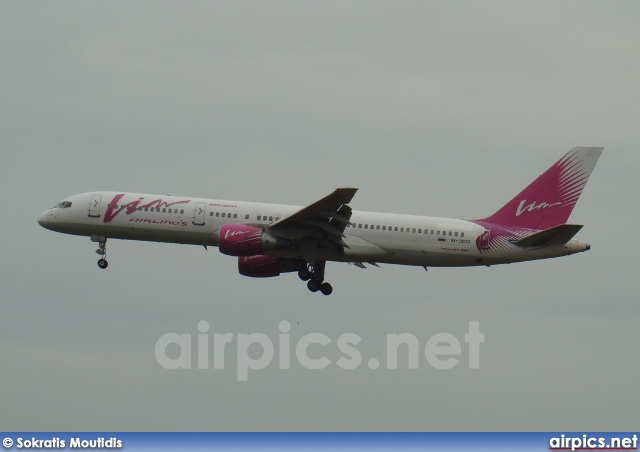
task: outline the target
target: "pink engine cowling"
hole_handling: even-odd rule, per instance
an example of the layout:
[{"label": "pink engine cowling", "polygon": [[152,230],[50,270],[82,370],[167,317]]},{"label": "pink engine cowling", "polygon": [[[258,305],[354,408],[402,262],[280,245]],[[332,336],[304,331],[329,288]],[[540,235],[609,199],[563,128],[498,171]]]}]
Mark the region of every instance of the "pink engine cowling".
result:
[{"label": "pink engine cowling", "polygon": [[242,256],[238,258],[238,270],[241,275],[252,277],[274,277],[280,275],[280,271],[279,258],[270,256],[260,255],[255,256]]},{"label": "pink engine cowling", "polygon": [[286,248],[290,246],[290,242],[283,238],[274,236],[266,232],[261,228],[253,226],[240,224],[225,224],[220,227],[219,236],[219,248],[221,253],[233,256],[254,256],[262,254],[265,251],[271,251]]},{"label": "pink engine cowling", "polygon": [[[238,270],[241,275],[260,278],[263,277],[272,277],[279,276],[281,273],[295,271],[299,265],[295,259],[291,259],[262,255],[256,255],[254,256],[242,256],[238,257]],[[302,267],[305,264],[301,261]]]}]

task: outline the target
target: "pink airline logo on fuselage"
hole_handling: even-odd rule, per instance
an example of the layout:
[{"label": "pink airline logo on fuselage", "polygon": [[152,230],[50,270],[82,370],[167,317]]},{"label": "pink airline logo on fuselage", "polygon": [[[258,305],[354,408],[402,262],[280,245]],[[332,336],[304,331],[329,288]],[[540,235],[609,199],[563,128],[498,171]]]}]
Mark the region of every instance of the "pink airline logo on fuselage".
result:
[{"label": "pink airline logo on fuselage", "polygon": [[178,204],[190,203],[190,200],[185,200],[169,203],[159,198],[144,204],[140,204],[144,200],[144,196],[127,204],[117,205],[126,194],[117,194],[108,205],[108,207],[105,213],[103,222],[107,223],[113,220],[121,211],[126,210],[125,214],[129,215],[142,208],[160,208],[164,207],[166,208]]},{"label": "pink airline logo on fuselage", "polygon": [[532,202],[531,204],[525,205],[526,200],[522,200],[516,210],[516,216],[518,217],[524,212],[530,212],[538,209],[542,209],[551,207],[562,204],[561,202],[552,203],[542,202],[536,206],[536,201]]}]

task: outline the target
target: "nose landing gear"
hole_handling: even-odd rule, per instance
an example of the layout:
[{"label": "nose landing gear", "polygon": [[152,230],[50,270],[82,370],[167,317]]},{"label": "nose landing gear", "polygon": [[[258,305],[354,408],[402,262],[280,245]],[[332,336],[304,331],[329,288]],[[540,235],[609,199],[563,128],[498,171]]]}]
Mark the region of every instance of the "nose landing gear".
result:
[{"label": "nose landing gear", "polygon": [[98,266],[102,269],[106,269],[108,266],[108,262],[106,259],[107,256],[106,247],[107,238],[102,236],[98,237],[91,237],[92,242],[99,242],[99,248],[95,252],[102,257],[98,261]]}]

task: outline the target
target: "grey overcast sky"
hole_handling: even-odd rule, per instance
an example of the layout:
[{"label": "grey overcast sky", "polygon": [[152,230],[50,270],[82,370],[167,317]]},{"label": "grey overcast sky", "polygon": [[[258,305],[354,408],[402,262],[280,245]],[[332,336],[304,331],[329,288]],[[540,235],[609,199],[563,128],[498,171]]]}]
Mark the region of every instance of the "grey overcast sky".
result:
[{"label": "grey overcast sky", "polygon": [[[640,91],[640,3],[633,1],[439,2],[324,1],[184,1],[56,2],[4,1],[0,5],[0,185],[4,195],[0,261],[0,424],[3,429],[55,430],[637,430],[640,411],[639,373],[640,313],[637,252]],[[586,225],[577,238],[593,243],[591,252],[559,259],[488,268],[448,269],[383,266],[364,270],[345,264],[328,264],[327,277],[335,289],[331,298],[310,293],[293,273],[264,281],[239,276],[235,259],[197,247],[110,240],[108,271],[99,270],[90,239],[56,234],[38,227],[37,215],[71,194],[96,190],[117,190],[305,205],[341,186],[359,187],[352,208],[473,219],[492,213],[575,145],[606,147],[570,221]],[[310,349],[312,356],[340,357],[334,342],[343,333],[359,334],[363,363],[357,370],[307,370],[292,360],[291,370],[278,370],[276,359],[267,369],[250,373],[248,382],[237,382],[232,343],[225,370],[165,370],[155,361],[154,344],[164,333],[196,334],[199,320],[208,320],[211,333],[263,333],[277,342],[279,321],[291,321],[291,343],[312,331],[328,335],[334,344]],[[463,343],[459,366],[447,371],[431,368],[421,353],[419,369],[408,369],[403,353],[397,370],[367,368],[369,357],[385,358],[387,333],[412,333],[423,344],[439,332],[451,333]],[[470,321],[478,321],[485,336],[479,370],[470,370],[464,337]]]}]

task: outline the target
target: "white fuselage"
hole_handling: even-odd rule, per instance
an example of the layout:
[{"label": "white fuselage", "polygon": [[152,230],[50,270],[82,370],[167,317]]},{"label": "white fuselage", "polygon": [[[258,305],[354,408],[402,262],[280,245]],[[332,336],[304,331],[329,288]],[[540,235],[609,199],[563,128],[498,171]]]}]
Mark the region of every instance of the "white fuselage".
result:
[{"label": "white fuselage", "polygon": [[[108,238],[212,246],[219,246],[218,231],[223,224],[247,224],[268,230],[271,224],[298,211],[301,206],[210,199],[115,192],[91,192],[71,196],[57,206],[43,213],[38,221],[45,228],[64,233],[93,237],[97,239]],[[489,265],[562,256],[586,250],[589,244],[575,240],[559,245],[525,249],[508,243],[498,249],[479,249],[476,242],[486,229],[475,222],[457,219],[358,211],[354,210],[350,219],[351,224],[344,231],[346,247],[340,252],[329,249],[320,250],[317,258],[329,261],[352,262],[375,262],[408,265],[431,266],[464,266]],[[302,258],[301,251],[296,247],[263,253],[274,256]]]}]

